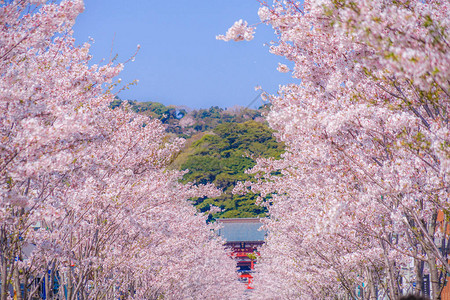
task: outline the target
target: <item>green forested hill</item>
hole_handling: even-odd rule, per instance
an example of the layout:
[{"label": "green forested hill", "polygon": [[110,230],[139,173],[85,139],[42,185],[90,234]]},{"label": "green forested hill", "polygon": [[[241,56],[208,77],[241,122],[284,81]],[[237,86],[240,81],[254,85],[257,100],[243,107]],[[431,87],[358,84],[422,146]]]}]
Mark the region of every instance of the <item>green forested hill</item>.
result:
[{"label": "green forested hill", "polygon": [[244,173],[245,170],[255,166],[255,161],[252,157],[274,157],[278,158],[283,151],[282,145],[276,142],[269,128],[264,124],[252,120],[242,123],[224,123],[217,126],[211,133],[207,133],[188,148],[190,155],[184,158],[180,168],[189,171],[182,180],[186,182],[194,182],[202,184],[209,183],[214,184],[225,192],[218,198],[197,199],[194,204],[202,211],[208,210],[211,204],[223,209],[223,213],[218,213],[215,217],[229,218],[234,217],[250,217],[263,216],[266,212],[265,208],[255,205],[256,195],[251,194],[241,195],[233,195],[232,191],[235,185],[239,181],[251,180],[251,176]]},{"label": "green forested hill", "polygon": [[[168,106],[155,102],[142,102],[130,101],[133,111],[160,119],[166,127],[168,133],[187,138],[186,147],[176,158],[172,164],[172,168],[183,170],[189,170],[183,177],[183,182],[193,182],[197,184],[203,184],[212,183],[225,192],[220,197],[214,198],[194,199],[194,205],[201,211],[206,211],[213,205],[220,207],[223,211],[214,215],[214,218],[255,217],[265,215],[266,209],[255,204],[256,198],[255,194],[233,195],[232,190],[238,181],[252,180],[251,176],[244,173],[244,171],[254,166],[256,157],[273,157],[278,158],[283,151],[283,145],[275,140],[271,131],[262,118],[264,107],[258,110],[243,108],[224,109],[217,107],[212,107],[208,109],[190,110],[173,106]],[[111,104],[115,107],[120,105],[122,101],[118,100]]]},{"label": "green forested hill", "polygon": [[[226,123],[242,123],[249,120],[258,120],[263,121],[262,114],[268,108],[264,106],[257,110],[241,107],[234,107],[225,109],[215,106],[205,109],[192,110],[186,107],[179,107],[171,105],[167,106],[157,102],[138,102],[134,100],[128,100],[132,110],[138,113],[147,115],[161,120],[166,126],[167,132],[176,134],[181,137],[188,138],[197,133],[215,129],[219,124]],[[111,103],[111,107],[115,108],[121,106],[122,100],[118,99]]]}]

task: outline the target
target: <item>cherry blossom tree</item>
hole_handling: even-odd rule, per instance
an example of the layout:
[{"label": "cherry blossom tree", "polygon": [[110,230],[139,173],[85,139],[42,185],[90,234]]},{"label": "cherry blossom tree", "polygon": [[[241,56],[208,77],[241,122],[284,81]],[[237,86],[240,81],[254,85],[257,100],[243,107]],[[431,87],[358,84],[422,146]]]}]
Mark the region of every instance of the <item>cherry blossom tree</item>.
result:
[{"label": "cherry blossom tree", "polygon": [[[416,293],[421,291],[423,274],[428,273],[431,279],[433,300],[438,298],[450,267],[448,261],[448,209],[449,135],[448,120],[450,76],[448,1],[325,1],[273,1],[272,5],[263,3],[258,13],[262,22],[274,27],[277,39],[270,48],[271,52],[288,60],[290,68],[285,64],[278,65],[279,72],[289,72],[302,83],[282,86],[277,95],[270,96],[272,106],[267,119],[279,138],[287,144],[287,152],[281,161],[261,160],[252,171],[259,179],[259,183],[245,185],[263,196],[271,194],[270,219],[266,222],[270,234],[263,250],[259,276],[256,280],[256,298],[264,293],[275,300],[281,293],[287,298],[330,298],[346,294],[356,299],[375,299],[377,292],[395,300],[402,293],[412,292],[412,282],[416,283]],[[253,33],[254,28],[241,22],[218,39],[239,40],[242,32]]]},{"label": "cherry blossom tree", "polygon": [[112,110],[109,105],[114,99],[113,88],[118,84],[114,80],[124,66],[111,61],[102,66],[90,65],[89,44],[76,47],[71,29],[78,14],[83,11],[83,1],[71,0],[52,2],[31,0],[0,2],[0,15],[0,220],[1,300],[11,297],[8,291],[10,282],[17,299],[32,299],[40,293],[44,298],[75,299],[134,299],[238,298],[242,288],[236,280],[235,266],[214,234],[212,226],[206,226],[206,217],[197,213],[186,199],[193,197],[218,194],[214,187],[185,185],[178,183],[181,173],[164,169],[184,142],[180,139],[168,140],[159,121],[134,114],[126,107]]}]

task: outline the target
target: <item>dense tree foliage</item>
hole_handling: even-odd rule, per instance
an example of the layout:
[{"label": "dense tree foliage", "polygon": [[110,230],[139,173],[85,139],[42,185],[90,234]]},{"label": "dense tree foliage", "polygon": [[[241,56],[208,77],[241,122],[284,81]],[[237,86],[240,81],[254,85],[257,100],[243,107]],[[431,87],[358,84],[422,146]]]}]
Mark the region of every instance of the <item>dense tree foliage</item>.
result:
[{"label": "dense tree foliage", "polygon": [[128,107],[111,109],[113,80],[124,66],[110,61],[103,66],[91,65],[90,44],[75,46],[72,28],[76,17],[84,10],[81,0],[54,1],[38,0],[0,1],[0,291],[0,299],[207,299],[239,299],[240,286],[236,279],[235,264],[227,255],[220,240],[214,234],[212,225],[207,225],[205,216],[198,213],[188,200],[193,197],[218,195],[213,187],[180,184],[181,172],[167,169],[167,165],[183,144],[179,137],[169,140],[161,122],[132,112]]},{"label": "dense tree foliage", "polygon": [[[183,183],[193,182],[197,184],[205,184],[212,183],[225,192],[217,198],[198,198],[194,200],[195,206],[202,212],[208,211],[211,206],[221,207],[222,211],[214,214],[214,218],[254,217],[265,216],[267,209],[257,204],[258,195],[251,193],[240,195],[234,195],[232,191],[238,182],[251,180],[252,176],[244,172],[255,165],[255,159],[259,157],[278,159],[283,151],[283,144],[277,142],[262,116],[267,112],[269,106],[262,106],[257,110],[239,107],[225,109],[214,106],[207,109],[190,110],[186,108],[177,108],[173,106],[166,106],[157,102],[144,102],[130,101],[131,109],[136,112],[157,118],[165,124],[166,131],[188,139],[185,147],[172,163],[172,169],[189,170],[183,177]],[[119,107],[123,101],[117,99],[111,103],[111,108]]]},{"label": "dense tree foliage", "polygon": [[[269,234],[261,254],[263,258],[252,296],[257,299],[397,299],[403,294],[424,292],[424,275],[429,276],[430,292],[428,298],[441,299],[441,290],[447,285],[446,278],[450,273],[449,254],[449,236],[450,206],[449,198],[450,144],[449,112],[450,108],[450,6],[448,0],[361,0],[357,1],[347,0],[274,0],[271,4],[263,1],[258,13],[262,22],[274,27],[278,39],[271,44],[270,51],[285,58],[289,65],[279,64],[278,71],[291,73],[300,83],[282,86],[276,95],[270,96],[272,105],[267,121],[286,144],[286,152],[279,161],[260,159],[253,170],[259,174],[258,182],[250,187],[264,194],[274,192],[267,222]],[[220,39],[229,40],[251,40],[254,28],[239,20]],[[283,176],[272,176],[276,170]]]},{"label": "dense tree foliage", "polygon": [[183,177],[183,182],[194,182],[198,184],[212,183],[225,192],[221,196],[214,198],[200,198],[195,201],[195,205],[202,211],[208,210],[211,205],[220,207],[224,212],[218,213],[214,217],[256,217],[265,215],[266,209],[256,204],[257,195],[251,193],[243,195],[233,195],[232,191],[238,181],[251,180],[252,176],[244,172],[255,165],[255,157],[270,157],[279,158],[284,146],[276,141],[267,125],[253,121],[248,121],[243,123],[225,123],[218,125],[211,133],[206,133],[187,150],[190,154],[184,158],[180,168],[184,170],[190,170]]},{"label": "dense tree foliage", "polygon": [[[188,138],[199,132],[204,132],[216,128],[219,124],[226,123],[242,123],[249,120],[254,120],[263,121],[262,115],[268,111],[268,105],[262,105],[258,110],[237,106],[223,109],[217,106],[213,106],[207,109],[197,109],[193,110],[186,107],[178,107],[171,105],[166,106],[157,102],[140,102],[133,100],[128,100],[132,110],[138,113],[150,116],[161,120],[165,126],[167,132],[176,134],[181,137]],[[111,102],[111,108],[121,107],[123,101],[118,98]]]}]

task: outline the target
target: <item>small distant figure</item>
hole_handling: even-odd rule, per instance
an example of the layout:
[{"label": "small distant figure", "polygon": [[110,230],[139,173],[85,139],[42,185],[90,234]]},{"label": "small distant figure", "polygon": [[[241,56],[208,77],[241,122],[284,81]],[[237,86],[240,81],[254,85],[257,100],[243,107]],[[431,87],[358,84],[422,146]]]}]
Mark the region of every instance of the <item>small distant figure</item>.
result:
[{"label": "small distant figure", "polygon": [[428,300],[430,299],[422,296],[416,295],[406,295],[408,296],[403,296],[398,299],[399,300]]}]

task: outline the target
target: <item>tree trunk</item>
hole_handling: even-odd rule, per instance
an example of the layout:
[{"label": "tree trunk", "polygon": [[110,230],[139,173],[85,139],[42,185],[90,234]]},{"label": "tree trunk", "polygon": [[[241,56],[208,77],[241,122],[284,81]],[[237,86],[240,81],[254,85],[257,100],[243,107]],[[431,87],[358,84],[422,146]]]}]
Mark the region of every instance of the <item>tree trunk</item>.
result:
[{"label": "tree trunk", "polygon": [[[427,253],[428,258],[427,262],[430,270],[430,275],[431,299],[436,300],[440,299],[440,288],[439,275],[439,271],[436,264],[438,260],[437,256],[433,255],[433,249],[428,249],[425,246],[425,251],[429,253]],[[435,243],[435,237],[437,221],[437,214],[438,216],[437,209],[433,214],[427,228],[429,237],[430,237],[433,243]]]},{"label": "tree trunk", "polygon": [[26,271],[23,276],[24,280],[23,278],[24,290],[24,294],[23,299],[28,299],[28,292],[27,288],[28,284],[28,274]]},{"label": "tree trunk", "polygon": [[8,275],[7,270],[8,272],[7,260],[2,252],[1,257],[1,300],[7,300],[8,293],[7,286],[7,279]]},{"label": "tree trunk", "polygon": [[440,298],[440,291],[441,291],[439,279],[439,270],[438,270],[436,265],[436,261],[434,257],[431,257],[428,261],[429,268],[430,272],[430,277],[431,295],[430,295],[432,300],[439,300]]},{"label": "tree trunk", "polygon": [[416,259],[414,259],[415,275],[416,279],[415,294],[418,295],[422,295],[423,285],[423,276],[424,262],[420,260]]},{"label": "tree trunk", "polygon": [[60,300],[66,299],[65,292],[66,281],[66,277],[64,273],[65,272],[60,272],[59,275],[60,276],[59,281],[58,298]]},{"label": "tree trunk", "polygon": [[72,272],[71,267],[69,267],[69,271],[67,273],[67,299],[72,299],[72,295],[73,289],[72,279],[71,272]]},{"label": "tree trunk", "polygon": [[45,289],[46,299],[51,299],[51,295],[50,291],[51,287],[50,280],[49,271],[47,268],[44,275],[45,280],[44,285],[45,283]]},{"label": "tree trunk", "polygon": [[374,281],[372,272],[367,268],[368,275],[368,279],[369,295],[368,299],[371,300],[377,300],[376,290],[375,285],[375,281]]},{"label": "tree trunk", "polygon": [[22,300],[22,297],[20,285],[20,278],[18,266],[17,264],[14,268],[13,273],[13,281],[14,289],[16,297],[17,300]]},{"label": "tree trunk", "polygon": [[[385,266],[388,272],[388,280],[389,292],[389,296],[391,300],[395,300],[399,298],[399,291],[397,283],[397,280],[398,276],[396,276],[395,268],[393,264],[389,259],[389,254],[386,245],[385,241],[381,241],[384,253],[384,258]],[[385,237],[388,238],[390,237]]]},{"label": "tree trunk", "polygon": [[51,266],[51,268],[49,277],[50,285],[50,297],[53,298],[55,296],[54,291],[55,284],[56,268],[56,264],[54,259]]}]

